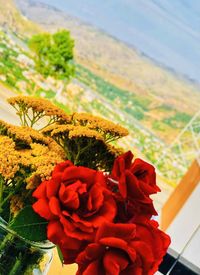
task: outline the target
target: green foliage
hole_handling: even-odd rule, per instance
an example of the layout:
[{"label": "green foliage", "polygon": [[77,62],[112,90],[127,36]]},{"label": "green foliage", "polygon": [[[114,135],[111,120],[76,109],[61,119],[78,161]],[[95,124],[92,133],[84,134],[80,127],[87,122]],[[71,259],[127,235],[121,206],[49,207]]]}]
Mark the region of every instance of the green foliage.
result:
[{"label": "green foliage", "polygon": [[[2,74],[6,76],[6,82],[9,86],[14,87],[15,87],[17,82],[21,80],[26,80],[26,79],[23,75],[23,70],[16,64],[15,60],[18,55],[15,51],[9,48],[4,48],[4,50],[2,54],[0,56],[0,62],[4,65],[0,66],[0,74]],[[1,46],[2,48],[2,45]]]},{"label": "green foliage", "polygon": [[165,127],[161,121],[155,120],[154,120],[152,124],[152,128],[155,130],[162,131],[164,132],[165,131]]},{"label": "green foliage", "polygon": [[61,250],[59,246],[56,246],[59,258],[62,265],[63,265],[64,261],[64,258]]},{"label": "green foliage", "polygon": [[39,97],[43,97],[43,96],[48,99],[53,99],[55,96],[55,92],[52,90],[44,91],[43,89],[39,89],[35,92],[35,96]]},{"label": "green foliage", "polygon": [[163,122],[168,125],[172,127],[173,128],[182,128],[191,120],[192,116],[188,115],[187,113],[181,112],[177,112],[175,115],[168,118],[163,119]]},{"label": "green foliage", "polygon": [[27,206],[21,210],[16,217],[12,222],[10,226],[10,228],[20,235],[22,237],[28,240],[33,241],[43,241],[47,239],[46,232],[47,221],[41,217],[33,211],[32,206]]},{"label": "green foliage", "polygon": [[152,101],[139,95],[137,95],[130,91],[121,89],[110,83],[104,80],[100,77],[94,74],[90,71],[82,66],[78,64],[76,64],[76,75],[77,79],[84,83],[88,86],[95,90],[100,94],[106,97],[108,100],[116,102],[120,109],[131,115],[135,118],[139,120],[143,120],[145,116],[144,114],[147,110],[148,112],[148,107],[151,102]]},{"label": "green foliage", "polygon": [[44,77],[52,76],[58,79],[63,79],[67,80],[74,75],[73,53],[74,44],[74,40],[70,37],[70,32],[65,30],[61,30],[52,35],[47,33],[35,35],[29,40],[28,44],[31,50],[35,53],[36,68]]},{"label": "green foliage", "polygon": [[125,111],[129,114],[133,116],[135,119],[140,120],[144,119],[144,113],[140,107],[131,108],[129,107],[125,107]]},{"label": "green foliage", "polygon": [[16,82],[13,76],[9,75],[7,75],[6,79],[6,83],[9,85],[13,87],[15,87],[16,83]]}]

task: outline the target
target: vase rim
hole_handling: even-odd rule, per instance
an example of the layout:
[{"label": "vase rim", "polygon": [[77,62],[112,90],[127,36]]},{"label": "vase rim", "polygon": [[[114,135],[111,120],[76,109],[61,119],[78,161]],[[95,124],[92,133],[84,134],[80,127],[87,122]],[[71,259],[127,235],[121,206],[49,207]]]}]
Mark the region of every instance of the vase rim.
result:
[{"label": "vase rim", "polygon": [[10,233],[14,235],[27,243],[29,243],[31,246],[45,250],[45,249],[48,250],[53,248],[56,246],[53,243],[47,240],[39,242],[40,241],[36,242],[38,241],[32,241],[25,238],[21,236],[13,230],[9,228],[8,224],[0,215],[0,228],[1,228]]}]

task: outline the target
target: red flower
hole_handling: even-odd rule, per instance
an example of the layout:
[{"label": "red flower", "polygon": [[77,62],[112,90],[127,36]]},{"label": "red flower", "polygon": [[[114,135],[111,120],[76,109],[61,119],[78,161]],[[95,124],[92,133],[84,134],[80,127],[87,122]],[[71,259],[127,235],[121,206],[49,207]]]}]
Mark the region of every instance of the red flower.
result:
[{"label": "red flower", "polygon": [[169,236],[162,231],[158,229],[158,224],[157,222],[153,220],[149,220],[141,218],[136,222],[135,222],[137,230],[136,231],[136,239],[140,239],[151,247],[152,255],[154,260],[148,274],[152,274],[153,275],[157,271],[159,266],[162,261],[163,257],[164,257],[169,246],[171,242],[171,240]]},{"label": "red flower", "polygon": [[[109,185],[115,195],[116,199],[118,203],[118,212],[128,219],[131,218],[130,213],[140,214],[144,215],[149,218],[153,215],[157,214],[153,206],[152,199],[148,196],[161,190],[159,188],[156,184],[156,179],[155,168],[151,165],[144,161],[140,159],[136,159],[132,162],[133,155],[129,150],[128,152],[120,156],[115,160],[111,175],[108,178]],[[126,202],[126,209],[123,209],[121,202]]]},{"label": "red flower", "polygon": [[40,186],[34,191],[33,196],[38,199],[33,205],[33,209],[41,216],[49,221],[47,231],[48,239],[56,244],[60,245],[62,251],[64,255],[65,263],[73,262],[73,260],[87,242],[94,240],[95,234],[99,226],[106,221],[113,221],[116,214],[116,205],[111,193],[107,188],[105,178],[102,172],[83,167],[74,166],[69,160],[56,166],[52,174],[52,180],[42,182]]},{"label": "red flower", "polygon": [[166,252],[168,245],[169,247],[170,240],[167,235],[156,228],[154,224],[150,222],[147,222],[143,224],[121,224],[105,223],[98,229],[95,242],[88,245],[83,252],[80,253],[76,260],[78,267],[77,275],[90,275],[92,274],[99,275],[152,275],[156,272],[161,261]]}]

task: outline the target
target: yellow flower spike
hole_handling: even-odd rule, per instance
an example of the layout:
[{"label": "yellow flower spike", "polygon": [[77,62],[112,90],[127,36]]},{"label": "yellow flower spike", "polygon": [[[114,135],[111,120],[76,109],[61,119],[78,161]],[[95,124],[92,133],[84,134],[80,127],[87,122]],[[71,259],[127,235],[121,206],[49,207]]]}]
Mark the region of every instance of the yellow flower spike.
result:
[{"label": "yellow flower spike", "polygon": [[4,178],[6,180],[13,178],[15,174],[19,169],[19,158],[18,154],[15,149],[15,144],[13,141],[13,140],[6,136],[0,136],[0,173]]},{"label": "yellow flower spike", "polygon": [[[31,127],[40,119],[46,116],[49,117],[49,124],[56,122],[63,123],[70,123],[71,119],[71,116],[67,115],[64,111],[53,104],[48,100],[40,98],[37,98],[29,96],[15,96],[17,97],[12,97],[8,99],[8,101],[17,111],[17,113],[21,119],[22,125],[27,126],[31,125]],[[32,114],[29,113],[30,109],[32,112]]]},{"label": "yellow flower spike", "polygon": [[94,130],[92,130],[86,127],[82,126],[78,126],[76,127],[72,130],[69,131],[69,138],[82,137],[95,138],[97,140],[102,140],[103,142],[103,136],[101,134]]},{"label": "yellow flower spike", "polygon": [[49,142],[49,140],[36,130],[33,129],[33,128],[25,126],[19,126],[9,125],[7,129],[8,136],[14,137],[12,138],[15,140],[20,140],[27,144],[29,144],[33,142],[36,142],[44,144],[48,144]]},{"label": "yellow flower spike", "polygon": [[95,130],[103,134],[106,141],[110,140],[114,140],[119,138],[128,135],[128,130],[121,126],[103,118],[98,117],[87,113],[74,113],[72,116],[72,120],[75,125],[79,125],[86,126],[91,129]]},{"label": "yellow flower spike", "polygon": [[61,136],[60,137],[64,135],[67,140],[68,136],[68,135],[70,131],[75,129],[75,126],[71,125],[58,125],[51,133],[51,137],[53,138],[57,137]]}]

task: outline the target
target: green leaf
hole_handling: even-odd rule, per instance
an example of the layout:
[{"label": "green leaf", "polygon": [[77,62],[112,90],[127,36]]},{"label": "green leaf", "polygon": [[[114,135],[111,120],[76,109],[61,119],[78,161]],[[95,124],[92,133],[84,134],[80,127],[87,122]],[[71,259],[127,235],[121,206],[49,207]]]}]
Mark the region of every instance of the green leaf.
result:
[{"label": "green leaf", "polygon": [[47,227],[48,222],[33,211],[31,204],[30,206],[27,206],[21,210],[8,227],[14,231],[20,236],[28,240],[33,241],[43,241],[47,239],[46,227]]},{"label": "green leaf", "polygon": [[56,246],[59,258],[62,265],[63,267],[64,259],[64,258],[61,250],[59,246]]}]

